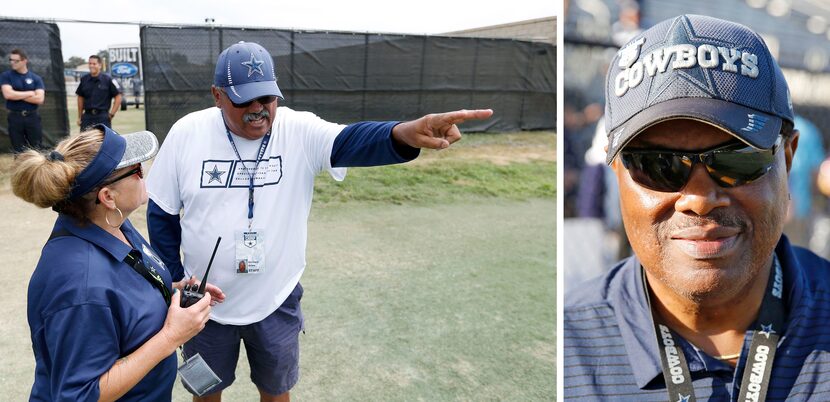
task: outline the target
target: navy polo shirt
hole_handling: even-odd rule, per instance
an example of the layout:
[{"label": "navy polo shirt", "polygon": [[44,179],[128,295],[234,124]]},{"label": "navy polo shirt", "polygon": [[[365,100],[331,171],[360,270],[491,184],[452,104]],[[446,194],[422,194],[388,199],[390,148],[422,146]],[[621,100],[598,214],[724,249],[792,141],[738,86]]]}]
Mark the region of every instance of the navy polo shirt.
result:
[{"label": "navy polo shirt", "polygon": [[[566,399],[580,400],[651,401],[667,401],[667,396],[653,324],[641,283],[641,266],[636,257],[630,257],[617,265],[603,277],[586,283],[567,296],[564,314],[564,394]],[[767,399],[772,401],[830,400],[830,290],[830,263],[807,250],[791,246],[783,235],[775,250],[781,263],[784,277],[784,301],[788,312],[786,324],[774,359]],[[741,357],[735,369],[701,351],[678,335],[675,339],[685,354],[698,400],[737,401],[752,332],[747,330]]]},{"label": "navy polo shirt", "polygon": [[84,110],[94,109],[99,110],[109,111],[111,104],[111,100],[121,92],[111,77],[101,72],[97,77],[93,77],[91,74],[87,74],[82,77],[75,94],[84,98],[83,105]]},{"label": "navy polo shirt", "polygon": [[[39,89],[45,89],[43,81],[41,77],[29,70],[25,74],[21,74],[14,70],[8,70],[0,74],[0,86],[5,85],[10,85],[16,91],[33,91]],[[38,105],[20,100],[6,100],[6,108],[15,111],[33,111],[37,109]]]},{"label": "navy polo shirt", "polygon": [[[27,313],[36,365],[31,400],[68,401],[97,400],[100,394],[99,379],[119,359],[133,352],[161,329],[167,314],[167,306],[160,292],[123,260],[132,248],[95,225],[77,226],[73,218],[60,214],[53,230],[65,229],[73,235],[57,237],[47,242],[29,284]],[[120,400],[126,401],[170,401],[176,374],[176,356],[172,354],[154,368]],[[155,267],[170,288],[170,274],[130,222],[126,220],[121,229],[134,248],[142,252],[144,263]]]}]

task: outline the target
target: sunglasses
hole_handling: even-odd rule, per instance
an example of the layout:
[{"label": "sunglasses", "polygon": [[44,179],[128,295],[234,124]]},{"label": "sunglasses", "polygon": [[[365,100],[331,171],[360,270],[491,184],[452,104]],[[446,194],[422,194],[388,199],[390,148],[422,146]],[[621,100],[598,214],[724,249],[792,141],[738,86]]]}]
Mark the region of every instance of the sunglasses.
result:
[{"label": "sunglasses", "polygon": [[[143,170],[141,162],[134,167],[134,168],[123,174],[109,181],[105,182],[100,185],[99,189],[106,186],[110,185],[118,181],[129,177],[136,174],[142,179],[144,178]],[[95,204],[100,204],[100,199],[96,198],[95,200]]]},{"label": "sunglasses", "polygon": [[142,164],[138,163],[134,168],[115,178],[109,181],[104,183],[102,186],[110,185],[118,181],[129,177],[136,174],[143,179],[144,177],[143,171]]},{"label": "sunglasses", "polygon": [[260,97],[243,103],[237,103],[233,102],[224,90],[219,91],[223,92],[228,99],[235,108],[247,108],[253,104],[253,102],[257,102],[263,105],[263,106],[274,102],[278,97],[273,95]]},{"label": "sunglasses", "polygon": [[720,187],[730,188],[747,184],[761,177],[771,169],[775,160],[774,156],[783,139],[780,135],[771,149],[760,149],[741,143],[731,143],[698,153],[694,153],[666,150],[657,150],[635,149],[621,151],[622,163],[634,181],[647,188],[662,192],[677,192],[684,187],[697,163],[703,163],[709,175]]}]

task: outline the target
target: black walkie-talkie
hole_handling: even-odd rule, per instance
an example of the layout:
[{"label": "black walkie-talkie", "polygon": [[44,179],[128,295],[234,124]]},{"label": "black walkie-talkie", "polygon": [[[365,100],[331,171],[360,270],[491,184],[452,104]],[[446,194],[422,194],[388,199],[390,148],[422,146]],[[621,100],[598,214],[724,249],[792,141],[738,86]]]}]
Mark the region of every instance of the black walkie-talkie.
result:
[{"label": "black walkie-talkie", "polygon": [[196,303],[204,297],[208,276],[209,272],[216,253],[221,240],[221,235],[217,240],[217,241],[207,267],[206,271],[198,288],[196,284],[189,285],[185,285],[183,289],[180,304],[181,308],[186,308]]}]

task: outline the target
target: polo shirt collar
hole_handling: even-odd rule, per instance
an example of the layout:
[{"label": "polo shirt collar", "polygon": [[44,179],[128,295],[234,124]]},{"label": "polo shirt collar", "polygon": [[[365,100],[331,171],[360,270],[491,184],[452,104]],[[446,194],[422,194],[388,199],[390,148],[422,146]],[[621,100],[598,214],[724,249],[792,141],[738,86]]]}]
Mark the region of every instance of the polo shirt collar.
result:
[{"label": "polo shirt collar", "polygon": [[[609,301],[615,308],[615,314],[637,386],[642,390],[662,376],[662,370],[658,346],[651,315],[641,283],[642,267],[638,258],[634,256],[626,260],[624,268],[620,270],[622,275],[615,291],[609,292]],[[786,236],[782,236],[775,250],[781,264],[786,292],[785,301],[788,318],[786,328],[790,328],[796,323],[789,320],[792,316],[791,311],[796,311],[801,304],[810,303],[802,294],[806,285],[802,270],[796,268],[798,264]],[[732,367],[707,356],[681,337],[677,337],[676,340],[686,356],[690,371],[694,373],[700,371],[733,371]],[[743,348],[747,347],[747,339]]]},{"label": "polo shirt collar", "polygon": [[[64,229],[76,236],[96,245],[107,252],[118,261],[122,261],[132,249],[131,247],[93,223],[89,223],[83,226],[78,225],[77,221],[73,218],[64,214],[59,214],[58,218],[55,224],[54,230]],[[133,244],[141,244],[138,236],[140,236],[128,220],[125,220],[121,227],[121,229],[127,239]]]}]

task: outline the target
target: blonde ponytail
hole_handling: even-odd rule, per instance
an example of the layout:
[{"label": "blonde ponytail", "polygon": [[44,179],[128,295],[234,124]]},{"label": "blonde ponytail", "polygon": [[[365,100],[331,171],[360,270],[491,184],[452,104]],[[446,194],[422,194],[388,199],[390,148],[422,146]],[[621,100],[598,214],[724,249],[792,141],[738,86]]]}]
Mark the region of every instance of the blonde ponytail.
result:
[{"label": "blonde ponytail", "polygon": [[99,150],[103,140],[103,132],[96,130],[88,130],[76,136],[68,138],[60,142],[54,151],[45,154],[32,150],[22,153],[14,160],[16,165],[12,172],[11,185],[14,194],[24,200],[42,208],[59,206],[61,211],[66,213],[81,221],[86,221],[86,213],[89,207],[87,197],[71,201],[67,200],[76,176],[90,163]]}]

